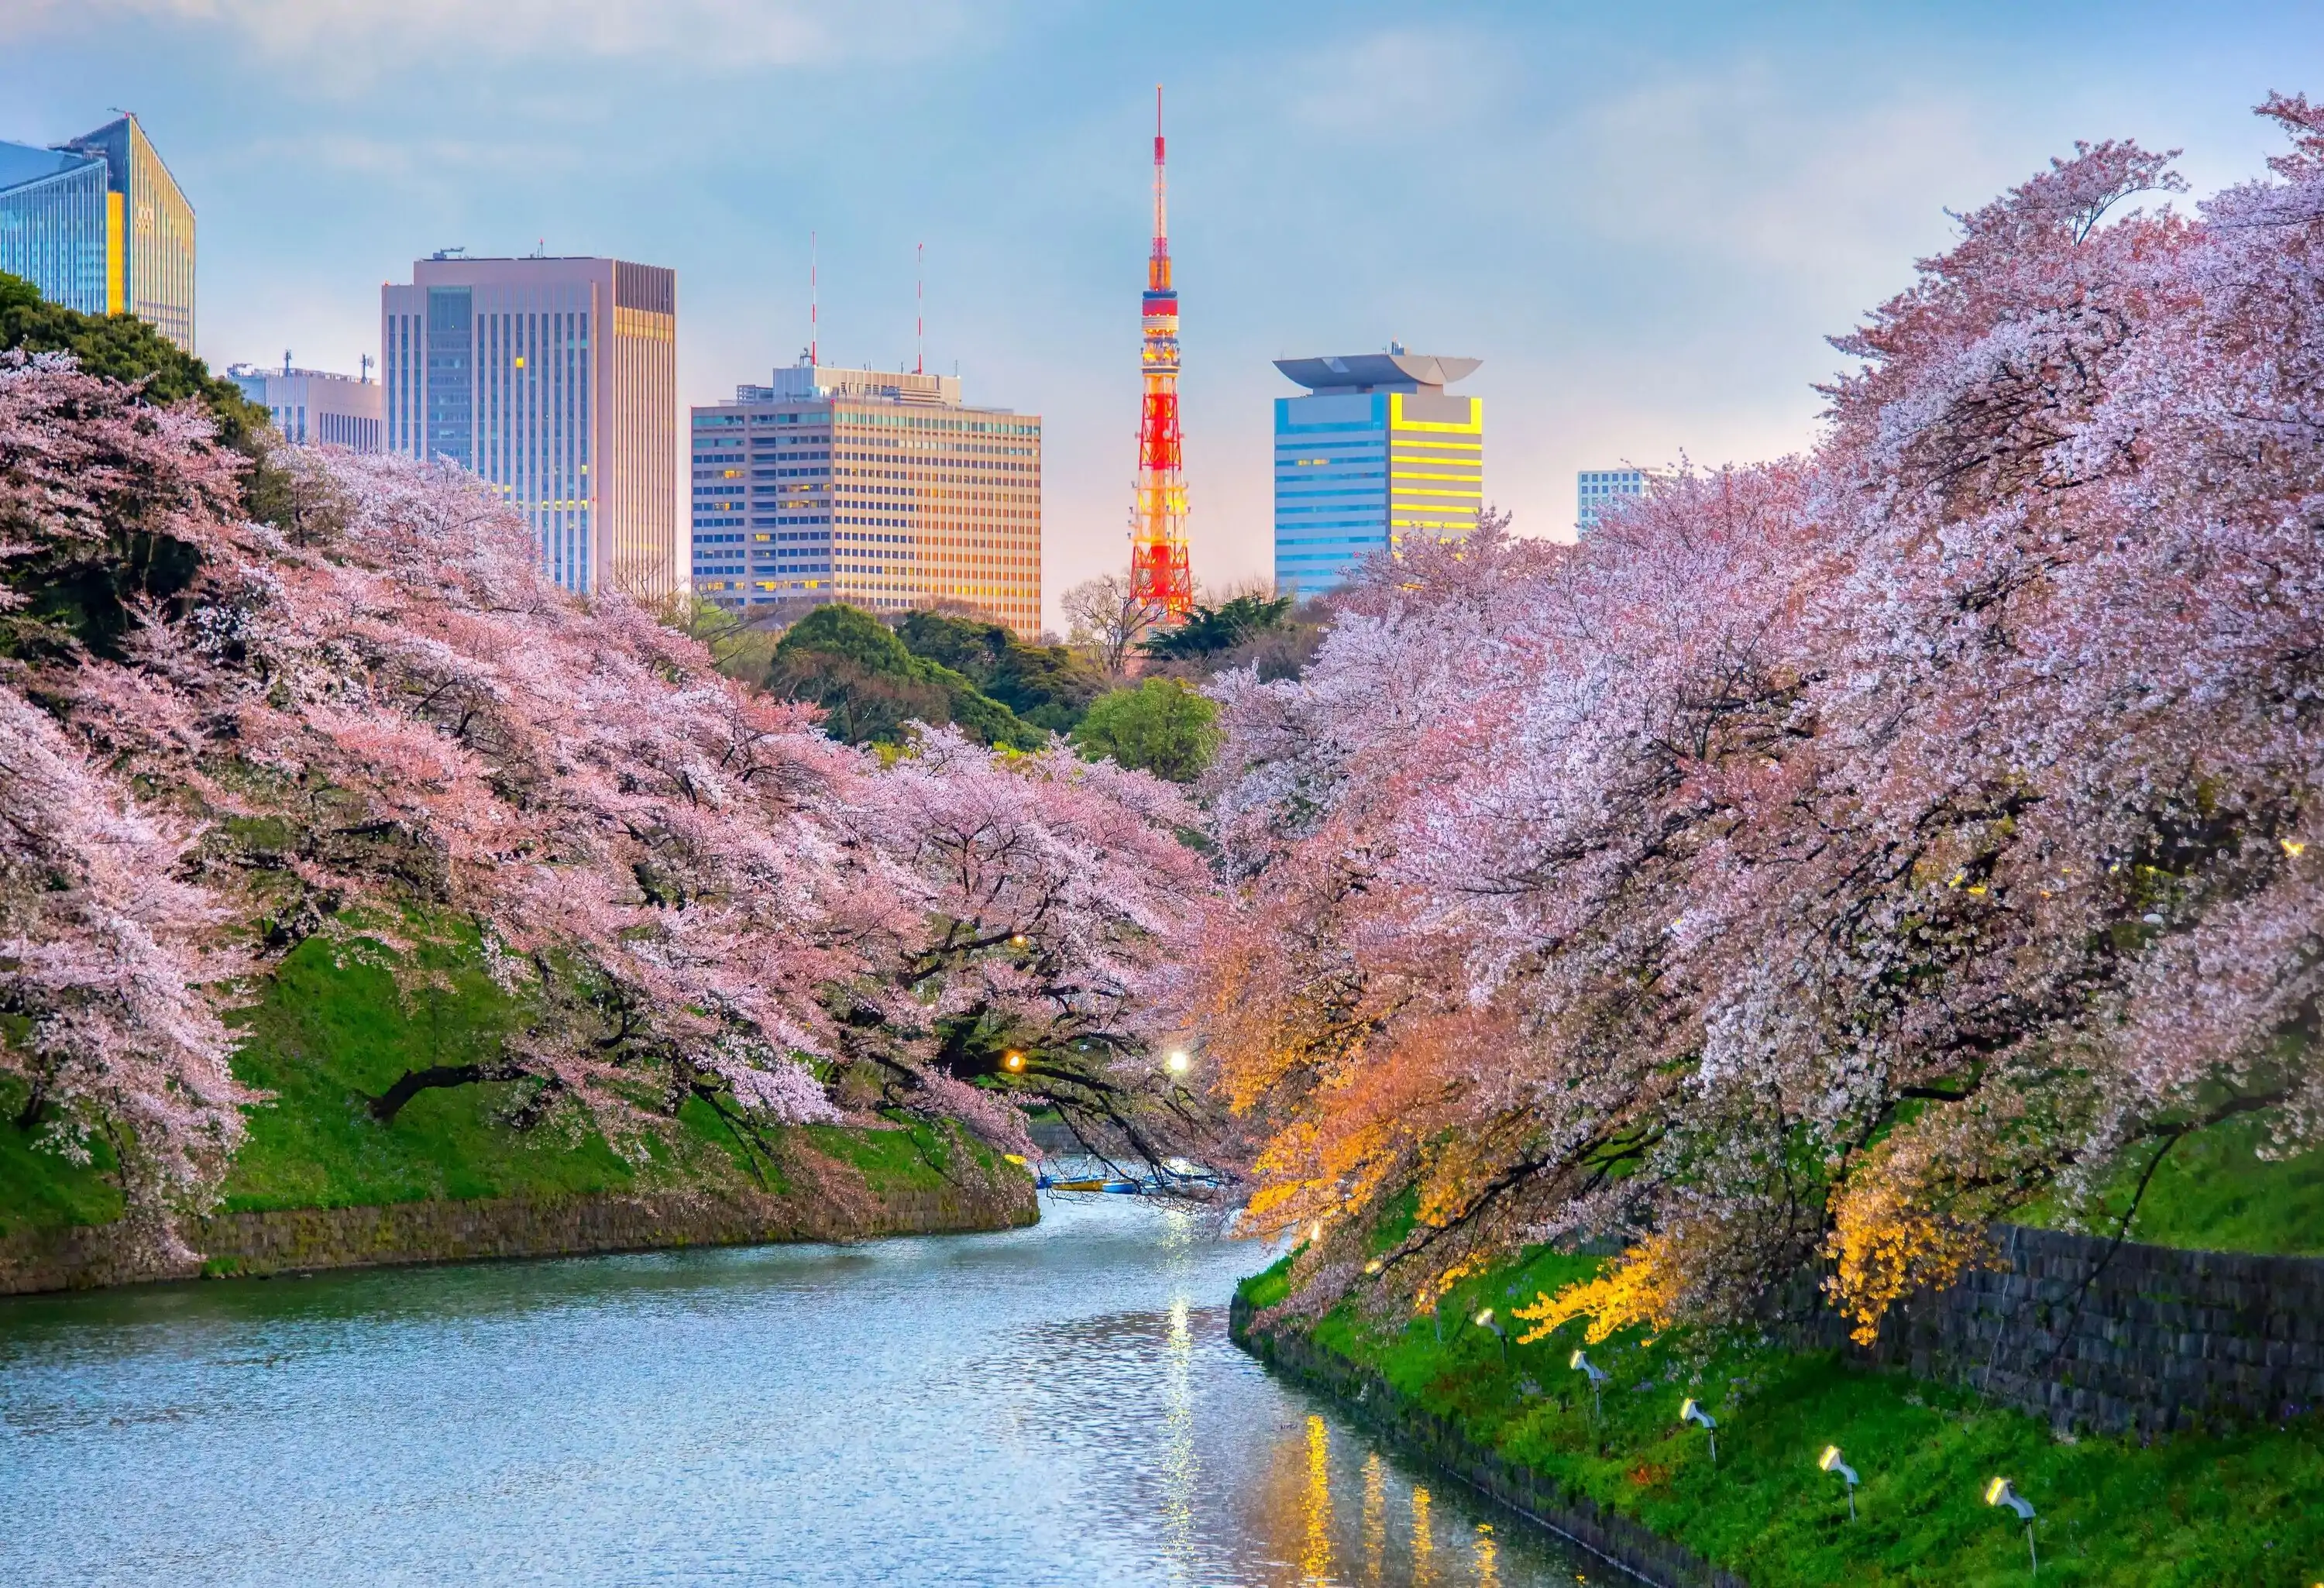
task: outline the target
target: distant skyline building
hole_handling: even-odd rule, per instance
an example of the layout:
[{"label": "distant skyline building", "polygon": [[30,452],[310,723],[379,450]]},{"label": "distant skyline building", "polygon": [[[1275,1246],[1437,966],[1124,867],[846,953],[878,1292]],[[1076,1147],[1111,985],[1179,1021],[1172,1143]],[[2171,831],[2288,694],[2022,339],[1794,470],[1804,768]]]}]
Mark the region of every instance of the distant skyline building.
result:
[{"label": "distant skyline building", "polygon": [[332,445],[367,454],[383,449],[383,397],[381,385],[364,378],[291,366],[288,355],[280,370],[243,364],[229,365],[226,374],[253,402],[266,408],[284,439],[295,444]]},{"label": "distant skyline building", "polygon": [[194,211],[134,115],[125,115],[87,134],[48,148],[0,142],[0,270],[25,278],[51,301],[88,314],[135,314],[188,353],[196,351],[196,245]]},{"label": "distant skyline building", "polygon": [[1042,421],[1038,416],[964,405],[957,377],[820,365],[809,360],[773,372],[770,384],[738,386],[734,402],[692,408],[693,576],[696,593],[731,611],[786,601],[837,600],[884,614],[945,600],[971,605],[1028,638],[1041,629]]},{"label": "distant skyline building", "polygon": [[1666,470],[1626,467],[1609,470],[1582,471],[1577,474],[1577,533],[1586,534],[1595,526],[1601,512],[1622,499],[1640,498],[1674,476]]},{"label": "distant skyline building", "polygon": [[1275,400],[1275,582],[1277,592],[1313,596],[1336,589],[1362,557],[1398,548],[1409,535],[1442,540],[1466,536],[1482,507],[1483,411],[1481,398],[1448,394],[1443,387],[1465,378],[1480,366],[1479,359],[1413,355],[1395,342],[1386,353],[1275,361],[1277,369],[1313,394]]},{"label": "distant skyline building", "polygon": [[475,471],[525,515],[537,538],[545,570],[562,587],[586,594],[615,588],[649,600],[680,591],[674,271],[603,257],[465,258],[450,249],[413,264],[411,284],[383,286],[381,374],[387,449],[410,456],[444,459]]}]

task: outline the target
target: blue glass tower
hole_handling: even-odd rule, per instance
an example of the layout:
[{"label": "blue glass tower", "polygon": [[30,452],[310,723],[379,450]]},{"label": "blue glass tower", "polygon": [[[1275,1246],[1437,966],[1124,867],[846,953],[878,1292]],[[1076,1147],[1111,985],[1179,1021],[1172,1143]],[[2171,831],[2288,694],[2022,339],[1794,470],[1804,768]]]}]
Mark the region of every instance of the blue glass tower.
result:
[{"label": "blue glass tower", "polygon": [[1313,394],[1276,400],[1274,574],[1277,591],[1314,596],[1335,589],[1364,557],[1394,552],[1407,535],[1452,540],[1469,533],[1482,504],[1482,400],[1446,394],[1443,385],[1469,375],[1480,361],[1409,355],[1394,344],[1387,354],[1277,361],[1277,367]]},{"label": "blue glass tower", "polygon": [[0,142],[0,271],[31,281],[45,299],[85,314],[107,313],[107,168],[103,158]]}]

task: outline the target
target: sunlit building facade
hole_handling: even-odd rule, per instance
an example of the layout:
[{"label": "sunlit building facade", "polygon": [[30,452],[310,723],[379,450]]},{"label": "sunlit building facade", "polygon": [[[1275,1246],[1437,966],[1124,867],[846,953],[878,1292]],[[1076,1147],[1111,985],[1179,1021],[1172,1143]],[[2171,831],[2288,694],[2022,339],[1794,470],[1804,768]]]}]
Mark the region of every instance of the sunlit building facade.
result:
[{"label": "sunlit building facade", "polygon": [[1042,421],[1038,416],[964,405],[957,378],[805,364],[775,371],[769,385],[739,387],[734,402],[692,409],[692,578],[696,594],[730,609],[820,597],[890,613],[944,600],[970,605],[1027,637],[1039,632],[1042,597]]},{"label": "sunlit building facade", "polygon": [[1411,355],[1394,343],[1388,353],[1277,361],[1277,368],[1312,394],[1275,400],[1274,580],[1278,593],[1314,596],[1331,592],[1364,557],[1393,552],[1410,538],[1458,539],[1471,531],[1482,505],[1483,423],[1482,399],[1446,393],[1444,386],[1474,372],[1480,360]]},{"label": "sunlit building facade", "polygon": [[441,254],[414,263],[412,283],[383,287],[381,380],[387,449],[455,463],[486,479],[532,526],[546,571],[562,586],[583,594],[615,588],[650,600],[684,587],[678,532],[675,274],[670,269],[603,258],[471,259]]},{"label": "sunlit building facade", "polygon": [[87,314],[135,314],[188,353],[196,350],[196,247],[194,211],[134,115],[125,115],[93,132],[49,149],[0,142],[0,270],[30,280],[47,300]]},{"label": "sunlit building facade", "polygon": [[361,452],[380,452],[383,446],[383,388],[367,379],[291,366],[287,360],[280,370],[241,364],[229,365],[226,374],[253,402],[266,409],[283,439],[296,445],[329,445]]}]

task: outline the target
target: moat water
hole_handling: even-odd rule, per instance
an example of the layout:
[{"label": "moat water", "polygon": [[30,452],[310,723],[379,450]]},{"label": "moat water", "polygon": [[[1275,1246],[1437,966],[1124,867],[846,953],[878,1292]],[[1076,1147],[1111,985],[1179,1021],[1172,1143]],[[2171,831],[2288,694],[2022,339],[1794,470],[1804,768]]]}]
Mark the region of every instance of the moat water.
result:
[{"label": "moat water", "polygon": [[1256,1246],[1218,1241],[1196,1216],[1122,1199],[1046,1201],[1038,1227],[991,1235],[504,1263],[168,1286],[0,1303],[0,1583],[1067,1584],[1542,1584],[1607,1580],[1608,1573],[1442,1475],[1399,1461],[1318,1399],[1271,1376],[1228,1342],[1225,1313],[1236,1277],[1266,1260]]}]

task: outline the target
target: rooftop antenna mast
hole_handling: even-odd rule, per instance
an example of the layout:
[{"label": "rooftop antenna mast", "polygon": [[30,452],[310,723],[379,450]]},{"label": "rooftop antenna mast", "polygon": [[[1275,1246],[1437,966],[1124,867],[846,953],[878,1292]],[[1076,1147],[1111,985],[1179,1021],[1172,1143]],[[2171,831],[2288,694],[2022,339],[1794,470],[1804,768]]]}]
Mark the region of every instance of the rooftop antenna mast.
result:
[{"label": "rooftop antenna mast", "polygon": [[810,344],[808,351],[808,362],[811,368],[819,366],[819,298],[817,249],[817,233],[810,232]]},{"label": "rooftop antenna mast", "polygon": [[916,244],[916,355],[914,374],[925,374],[924,348],[924,267],[925,244]]}]

